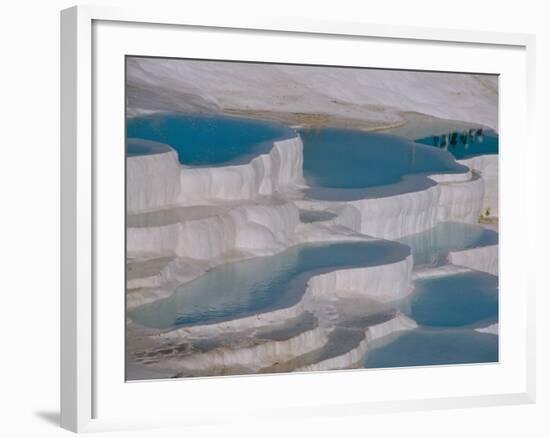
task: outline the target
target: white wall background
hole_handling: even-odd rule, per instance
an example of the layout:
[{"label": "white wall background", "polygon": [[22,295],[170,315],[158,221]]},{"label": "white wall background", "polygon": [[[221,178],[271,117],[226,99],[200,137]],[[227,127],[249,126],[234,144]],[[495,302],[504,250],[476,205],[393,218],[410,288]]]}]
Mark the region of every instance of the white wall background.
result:
[{"label": "white wall background", "polygon": [[[0,361],[0,435],[9,437],[62,436],[70,433],[58,429],[59,297],[59,10],[74,4],[70,0],[28,0],[23,2],[4,2],[1,13],[0,122],[0,188],[2,207],[0,218],[0,291],[2,295]],[[257,11],[259,15],[297,16],[322,19],[442,27],[536,33],[538,39],[537,70],[538,126],[540,147],[539,166],[539,224],[544,224],[549,212],[547,202],[550,183],[544,163],[548,161],[550,144],[542,139],[548,114],[545,103],[550,97],[548,82],[550,75],[550,31],[545,2],[533,0],[518,2],[459,0],[452,2],[429,0],[376,2],[341,0],[333,2],[286,0],[263,2],[242,0],[189,2],[163,0],[147,1],[99,1],[95,3],[168,7],[198,7],[219,12],[242,8]],[[243,436],[381,436],[463,437],[474,436],[550,436],[549,325],[545,310],[550,308],[548,280],[538,279],[538,401],[537,405],[367,416],[359,418],[320,419],[275,425],[266,431],[259,431],[254,424],[224,428],[224,437]],[[191,431],[155,431],[133,432],[137,436],[219,436],[210,428]],[[549,258],[542,248],[550,243],[548,228],[539,231],[538,256],[533,259],[542,273]],[[130,436],[129,432],[107,436]]]}]

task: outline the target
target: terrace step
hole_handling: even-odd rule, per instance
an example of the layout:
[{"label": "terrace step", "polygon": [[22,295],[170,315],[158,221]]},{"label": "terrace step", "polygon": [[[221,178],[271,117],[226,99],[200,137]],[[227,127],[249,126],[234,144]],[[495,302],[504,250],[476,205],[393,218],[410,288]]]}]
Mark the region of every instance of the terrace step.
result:
[{"label": "terrace step", "polygon": [[[284,362],[276,363],[268,367],[261,368],[258,373],[268,373],[298,371],[304,371],[316,365],[345,355],[353,350],[360,348],[362,342],[366,342],[366,336],[364,330],[342,327],[337,327],[329,335],[326,343],[320,348],[313,351],[296,357],[290,360]],[[349,367],[355,364],[350,363]]]},{"label": "terrace step", "polygon": [[[274,364],[258,371],[262,373],[297,371],[306,371],[351,368],[357,366],[360,357],[366,352],[367,344],[367,331],[370,326],[382,324],[391,320],[397,316],[395,310],[373,314],[361,314],[360,307],[355,307],[357,314],[344,306],[338,310],[334,309],[338,316],[333,321],[333,328],[329,334],[326,343],[320,348],[287,361]],[[355,302],[347,302],[348,306],[355,306]]]},{"label": "terrace step", "polygon": [[305,312],[298,317],[285,323],[258,330],[252,330],[248,333],[224,334],[214,338],[209,337],[192,339],[173,338],[169,340],[164,340],[163,344],[133,354],[132,359],[136,364],[151,367],[162,366],[176,371],[176,377],[206,375],[222,375],[250,373],[261,367],[263,363],[276,362],[279,354],[286,358],[295,354],[296,346],[300,345],[300,352],[309,348],[317,349],[320,345],[325,343],[324,329],[319,327],[318,319],[311,313]]}]

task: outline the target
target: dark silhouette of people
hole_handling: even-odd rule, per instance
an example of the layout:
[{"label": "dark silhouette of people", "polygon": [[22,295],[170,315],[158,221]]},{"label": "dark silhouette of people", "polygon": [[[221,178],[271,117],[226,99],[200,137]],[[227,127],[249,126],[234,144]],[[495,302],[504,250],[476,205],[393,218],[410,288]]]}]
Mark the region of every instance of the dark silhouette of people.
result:
[{"label": "dark silhouette of people", "polygon": [[457,132],[452,132],[450,135],[450,143],[452,147],[456,146],[457,140],[457,136],[458,136]]},{"label": "dark silhouette of people", "polygon": [[461,144],[466,149],[475,143],[482,143],[484,139],[484,132],[483,128],[470,128],[459,131],[452,131],[445,134],[435,135],[432,138],[433,145],[441,149],[448,149],[449,148],[454,149]]}]

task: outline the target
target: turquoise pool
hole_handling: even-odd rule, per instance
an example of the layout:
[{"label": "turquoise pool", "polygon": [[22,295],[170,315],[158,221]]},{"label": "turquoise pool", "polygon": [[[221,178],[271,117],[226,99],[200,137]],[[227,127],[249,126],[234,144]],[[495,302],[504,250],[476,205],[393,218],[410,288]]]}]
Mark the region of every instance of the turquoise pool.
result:
[{"label": "turquoise pool", "polygon": [[218,266],[207,272],[193,281],[181,285],[172,296],[127,312],[132,319],[145,326],[157,328],[213,323],[248,316],[262,312],[288,307],[298,302],[304,294],[307,282],[311,276],[338,269],[371,266],[396,262],[405,258],[410,254],[409,248],[396,242],[383,241],[371,242],[345,242],[325,244],[306,244],[297,246],[272,256],[259,257]]},{"label": "turquoise pool", "polygon": [[447,276],[416,280],[414,293],[402,303],[400,310],[419,324],[419,328],[411,331],[405,331],[392,335],[389,340],[378,341],[362,360],[363,367],[371,368],[494,362],[498,361],[498,336],[475,331],[475,327],[485,327],[498,321],[498,277],[481,272],[474,271]]},{"label": "turquoise pool", "polygon": [[426,176],[435,173],[467,173],[468,168],[457,163],[449,152],[417,143],[394,135],[345,129],[327,129],[316,130],[300,130],[304,145],[304,176],[310,188],[306,192],[311,198],[326,200],[350,200],[386,196],[426,189],[436,184]]},{"label": "turquoise pool", "polygon": [[416,321],[419,325],[439,327],[455,327],[477,325],[481,323],[486,326],[498,321],[498,277],[482,272],[473,271],[440,277],[417,280],[415,284],[415,291],[404,305],[404,313]]},{"label": "turquoise pool", "polygon": [[363,368],[379,368],[417,366],[495,362],[499,361],[498,348],[498,337],[490,334],[480,333],[470,329],[455,329],[442,331],[420,328],[399,335],[394,341],[373,349],[365,355],[362,361]]},{"label": "turquoise pool", "polygon": [[183,164],[191,166],[216,166],[246,163],[259,154],[267,153],[271,149],[273,141],[296,137],[296,131],[286,126],[275,123],[251,119],[207,114],[157,113],[127,119],[126,136],[133,141],[127,141],[127,155],[139,155],[139,150],[134,145],[133,139],[142,139],[169,145],[178,153],[179,161]]}]

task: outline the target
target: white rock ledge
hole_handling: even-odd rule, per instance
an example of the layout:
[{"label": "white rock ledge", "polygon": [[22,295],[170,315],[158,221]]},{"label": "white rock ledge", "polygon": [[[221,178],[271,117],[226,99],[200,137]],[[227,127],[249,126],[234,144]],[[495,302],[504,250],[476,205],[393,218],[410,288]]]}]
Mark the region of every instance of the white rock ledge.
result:
[{"label": "white rock ledge", "polygon": [[450,252],[448,256],[448,260],[450,264],[466,267],[475,270],[485,272],[494,275],[498,275],[498,258],[499,244],[495,245],[491,245],[475,248]]},{"label": "white rock ledge", "polygon": [[181,173],[181,189],[180,202],[184,205],[203,204],[205,199],[242,200],[252,199],[260,195],[271,195],[289,185],[302,183],[303,144],[299,136],[274,142],[270,152],[256,157],[246,164],[215,167],[193,167],[183,166]]},{"label": "white rock ledge", "polygon": [[321,300],[344,298],[351,293],[373,299],[381,303],[386,303],[398,300],[409,295],[412,290],[412,274],[413,260],[411,254],[403,260],[393,263],[369,267],[336,270],[312,277],[309,282],[307,292],[313,302]]},{"label": "white rock ledge", "polygon": [[343,354],[329,358],[313,364],[310,364],[296,368],[294,371],[300,372],[309,371],[325,371],[339,369],[344,369],[357,366],[367,351],[368,345],[368,341],[366,337],[361,341],[360,341],[356,347],[351,349]]},{"label": "white rock ledge", "polygon": [[398,313],[395,318],[393,318],[388,321],[375,325],[368,327],[367,332],[367,337],[370,343],[371,342],[382,339],[397,332],[406,330],[410,330],[414,329],[418,327],[418,325],[415,321],[401,313]]},{"label": "white rock ledge", "polygon": [[480,173],[485,185],[485,191],[482,203],[482,212],[489,210],[489,216],[494,217],[498,217],[499,212],[498,203],[498,171],[499,155],[481,155],[463,160],[458,160],[458,163],[465,165],[474,170]]},{"label": "white rock ledge", "polygon": [[398,313],[395,317],[386,322],[370,326],[365,330],[365,337],[355,348],[351,349],[345,353],[313,364],[309,364],[298,368],[294,371],[323,371],[350,368],[358,366],[365,355],[368,351],[374,341],[384,338],[401,331],[410,330],[418,327],[416,322],[402,314]]},{"label": "white rock ledge", "polygon": [[178,202],[180,195],[180,177],[181,169],[176,151],[172,150],[168,152],[149,155],[135,156],[126,158],[126,208],[127,214],[134,212],[151,210],[174,204]]},{"label": "white rock ledge", "polygon": [[473,271],[471,269],[466,267],[447,264],[441,266],[433,267],[417,270],[413,272],[413,281],[424,279],[433,278],[464,273]]},{"label": "white rock ledge", "polygon": [[324,329],[317,327],[285,340],[277,341],[273,340],[264,342],[245,348],[217,348],[208,352],[195,354],[167,360],[162,362],[162,366],[175,371],[182,371],[193,375],[218,374],[224,370],[239,369],[245,369],[249,372],[257,372],[262,368],[267,367],[276,363],[288,361],[307,353],[321,348],[327,342],[327,333]]},{"label": "white rock ledge", "polygon": [[259,155],[245,164],[205,167],[184,166],[179,163],[177,153],[173,150],[166,153],[127,157],[127,213],[131,214],[176,205],[181,206],[203,204],[209,200],[249,200],[262,195],[272,195],[288,186],[302,183],[303,144],[298,134],[296,137],[275,141],[269,153]]},{"label": "white rock ledge", "polygon": [[129,257],[140,257],[148,254],[167,255],[175,255],[179,257],[189,257],[201,260],[212,260],[231,252],[240,250],[260,253],[270,250],[285,247],[291,244],[290,240],[296,227],[300,223],[298,209],[291,203],[276,205],[268,205],[254,204],[234,208],[222,213],[205,217],[193,218],[162,226],[138,227],[128,227],[127,232],[127,252]]},{"label": "white rock ledge", "polygon": [[477,223],[481,211],[484,194],[484,181],[476,174],[467,172],[460,174],[434,175],[429,177],[438,183],[426,189],[379,198],[362,199],[344,202],[338,201],[306,200],[296,202],[300,207],[306,209],[322,208],[339,213],[337,218],[333,219],[327,223],[347,227],[357,232],[378,238],[391,239],[397,239],[407,235],[425,231],[444,221]]}]

